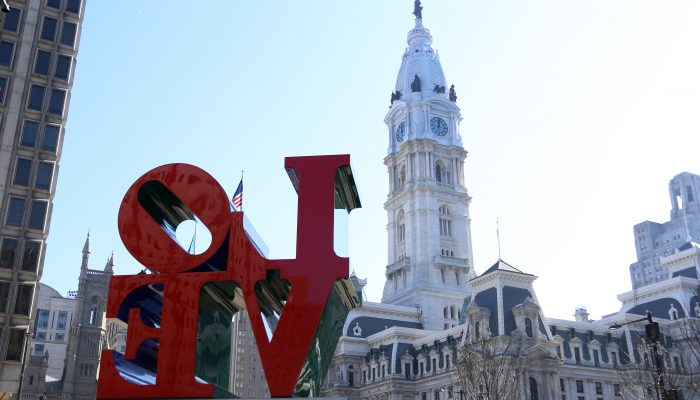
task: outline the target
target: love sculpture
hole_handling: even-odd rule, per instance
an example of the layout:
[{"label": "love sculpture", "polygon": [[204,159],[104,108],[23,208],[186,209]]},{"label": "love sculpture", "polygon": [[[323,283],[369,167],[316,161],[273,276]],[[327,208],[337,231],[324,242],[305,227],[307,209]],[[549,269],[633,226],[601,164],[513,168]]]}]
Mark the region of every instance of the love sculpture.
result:
[{"label": "love sculpture", "polygon": [[[158,167],[141,176],[127,191],[119,210],[118,223],[121,238],[128,251],[153,273],[111,277],[106,317],[119,319],[128,326],[125,354],[102,350],[97,399],[156,398],[208,398],[227,395],[227,378],[230,350],[230,317],[243,307],[247,310],[271,395],[275,397],[312,396],[317,394],[335,348],[348,312],[359,304],[358,295],[348,278],[349,260],[334,253],[334,208],[345,208],[348,212],[361,206],[347,155],[285,158],[285,167],[298,194],[298,210],[296,259],[266,259],[245,227],[243,212],[232,211],[228,197],[216,180],[203,170],[189,164],[169,164]],[[174,230],[181,221],[192,220],[196,216],[211,233],[211,245],[202,254],[190,254],[173,240]]]}]

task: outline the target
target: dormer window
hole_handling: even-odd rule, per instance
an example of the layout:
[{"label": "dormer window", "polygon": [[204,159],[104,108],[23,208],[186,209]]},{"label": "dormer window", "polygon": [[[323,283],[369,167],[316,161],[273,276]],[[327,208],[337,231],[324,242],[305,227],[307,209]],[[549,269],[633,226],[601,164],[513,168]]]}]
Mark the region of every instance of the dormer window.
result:
[{"label": "dormer window", "polygon": [[525,318],[525,332],[528,337],[533,337],[533,335],[532,322],[530,318]]}]

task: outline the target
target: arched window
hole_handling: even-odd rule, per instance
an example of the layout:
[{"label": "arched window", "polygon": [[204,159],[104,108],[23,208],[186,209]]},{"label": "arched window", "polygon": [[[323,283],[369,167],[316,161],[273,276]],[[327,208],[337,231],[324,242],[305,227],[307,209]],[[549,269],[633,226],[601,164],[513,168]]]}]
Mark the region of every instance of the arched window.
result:
[{"label": "arched window", "polygon": [[400,209],[397,215],[397,238],[399,242],[403,242],[405,239],[405,230],[404,211]]},{"label": "arched window", "polygon": [[476,339],[479,339],[480,337],[480,323],[478,320],[475,324],[475,335]]},{"label": "arched window", "polygon": [[440,234],[441,236],[450,237],[452,236],[451,227],[451,223],[449,209],[444,205],[439,208],[439,212]]},{"label": "arched window", "polygon": [[354,369],[352,365],[351,364],[348,368],[348,384],[350,387],[354,386]]},{"label": "arched window", "polygon": [[528,337],[533,337],[533,332],[532,323],[531,319],[526,317],[525,320],[525,332]]},{"label": "arched window", "polygon": [[93,325],[97,325],[99,323],[98,312],[99,297],[97,296],[93,296],[90,301],[91,305],[89,309],[89,324]]},{"label": "arched window", "polygon": [[449,168],[445,166],[438,160],[435,164],[435,178],[438,183],[452,184],[452,178],[451,173]]},{"label": "arched window", "polygon": [[530,400],[539,400],[537,384],[537,381],[532,377],[529,378],[530,394]]}]

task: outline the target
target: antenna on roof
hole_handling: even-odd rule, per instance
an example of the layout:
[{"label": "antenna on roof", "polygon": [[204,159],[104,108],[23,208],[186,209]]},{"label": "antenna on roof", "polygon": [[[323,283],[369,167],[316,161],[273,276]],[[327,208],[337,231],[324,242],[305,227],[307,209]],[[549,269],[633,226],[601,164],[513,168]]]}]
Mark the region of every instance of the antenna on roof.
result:
[{"label": "antenna on roof", "polygon": [[499,223],[498,218],[496,222],[497,228],[496,232],[497,236],[498,254],[498,260],[501,260],[501,251],[500,236],[499,227]]}]

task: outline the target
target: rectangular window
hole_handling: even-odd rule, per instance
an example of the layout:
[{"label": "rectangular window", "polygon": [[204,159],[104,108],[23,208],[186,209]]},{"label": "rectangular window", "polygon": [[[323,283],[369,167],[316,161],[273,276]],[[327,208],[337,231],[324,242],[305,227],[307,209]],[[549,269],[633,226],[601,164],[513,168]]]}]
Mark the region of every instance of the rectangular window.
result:
[{"label": "rectangular window", "polygon": [[6,225],[11,226],[19,227],[21,226],[24,213],[25,203],[25,199],[16,197],[10,197],[9,204],[6,219]]},{"label": "rectangular window", "polygon": [[65,330],[66,328],[68,312],[66,311],[59,311],[58,319],[57,324],[57,329],[60,330]]},{"label": "rectangular window", "polygon": [[66,11],[77,14],[80,14],[81,0],[67,0],[66,7]]},{"label": "rectangular window", "polygon": [[33,84],[32,83],[28,100],[27,108],[32,110],[41,111],[43,110],[43,103],[45,95],[45,87],[41,85]]},{"label": "rectangular window", "polygon": [[36,180],[35,183],[35,187],[39,189],[49,190],[50,188],[53,172],[54,164],[52,163],[40,162],[38,167]]},{"label": "rectangular window", "polygon": [[21,13],[20,9],[16,7],[10,7],[10,11],[4,15],[4,20],[2,29],[6,31],[14,32],[18,32],[19,25]]},{"label": "rectangular window", "polygon": [[43,24],[40,37],[41,39],[53,42],[56,36],[57,21],[55,18],[47,17],[45,16],[43,20]]},{"label": "rectangular window", "polygon": [[575,360],[577,364],[581,364],[580,349],[577,347],[574,348],[575,356]]},{"label": "rectangular window", "polygon": [[25,147],[34,148],[36,144],[38,133],[39,126],[38,122],[29,120],[25,120],[24,125],[23,132],[20,144]]},{"label": "rectangular window", "polygon": [[560,390],[563,392],[565,392],[564,380],[562,379],[561,378],[559,383],[560,385]]},{"label": "rectangular window", "polygon": [[60,44],[61,44],[73,47],[74,46],[77,28],[77,24],[76,23],[64,21],[61,33]]},{"label": "rectangular window", "polygon": [[49,105],[48,112],[53,114],[62,115],[63,113],[66,91],[59,89],[52,89],[51,92]]},{"label": "rectangular window", "polygon": [[36,339],[41,340],[46,340],[46,332],[37,332],[36,335]]},{"label": "rectangular window", "polygon": [[613,365],[616,366],[617,366],[617,356],[616,352],[611,352],[611,356]]},{"label": "rectangular window", "polygon": [[0,65],[8,67],[11,67],[14,50],[15,46],[13,42],[4,41],[0,41]]},{"label": "rectangular window", "polygon": [[16,304],[15,302],[14,314],[23,315],[29,315],[31,307],[34,285],[26,285],[20,284],[18,286]]},{"label": "rectangular window", "polygon": [[38,266],[39,254],[41,246],[41,242],[35,241],[26,241],[24,247],[21,268],[23,271],[27,271],[36,272]]},{"label": "rectangular window", "polygon": [[602,383],[600,382],[595,382],[595,386],[596,392],[597,395],[601,395],[603,394]]},{"label": "rectangular window", "polygon": [[70,56],[58,55],[56,63],[56,67],[54,76],[59,79],[68,80],[69,77],[72,60]]},{"label": "rectangular window", "polygon": [[41,309],[37,309],[37,329],[47,329],[48,325],[49,315],[50,314],[49,310]]},{"label": "rectangular window", "polygon": [[34,345],[33,354],[34,355],[40,356],[44,354],[45,348],[44,344],[40,343],[38,343]]},{"label": "rectangular window", "polygon": [[42,201],[33,200],[31,205],[30,218],[29,216],[28,228],[44,231],[46,213],[47,209],[48,202]]},{"label": "rectangular window", "polygon": [[584,390],[583,381],[579,380],[576,380],[576,385],[577,393],[584,393]]},{"label": "rectangular window", "polygon": [[8,86],[9,79],[5,77],[0,77],[0,104],[3,104],[5,100]]},{"label": "rectangular window", "polygon": [[9,238],[3,238],[1,243],[0,250],[0,268],[12,269],[13,267],[19,241],[17,239]]},{"label": "rectangular window", "polygon": [[48,76],[50,67],[51,59],[51,53],[47,51],[42,50],[38,50],[37,53],[34,66],[34,73],[41,75]]},{"label": "rectangular window", "polygon": [[17,361],[21,361],[22,352],[24,345],[25,336],[26,331],[18,329],[11,329],[10,332],[7,350],[6,356],[6,360]]},{"label": "rectangular window", "polygon": [[63,342],[65,340],[64,335],[65,334],[57,333],[55,336],[55,340],[61,342]]},{"label": "rectangular window", "polygon": [[47,7],[56,8],[56,9],[60,9],[61,5],[61,0],[47,0],[46,3]]},{"label": "rectangular window", "polygon": [[59,126],[51,125],[46,125],[44,131],[44,135],[42,145],[42,150],[44,150],[52,152],[56,152],[57,148],[59,131]]},{"label": "rectangular window", "polygon": [[23,186],[28,186],[29,182],[29,177],[32,163],[31,160],[22,158],[17,158],[15,172],[13,182],[14,185]]},{"label": "rectangular window", "polygon": [[9,293],[10,282],[0,282],[0,312],[5,312],[7,305],[8,301]]}]

